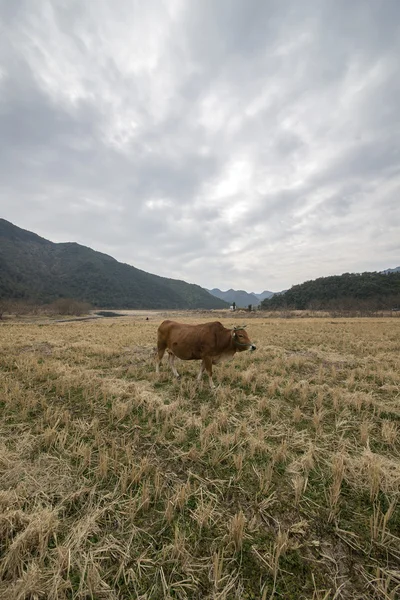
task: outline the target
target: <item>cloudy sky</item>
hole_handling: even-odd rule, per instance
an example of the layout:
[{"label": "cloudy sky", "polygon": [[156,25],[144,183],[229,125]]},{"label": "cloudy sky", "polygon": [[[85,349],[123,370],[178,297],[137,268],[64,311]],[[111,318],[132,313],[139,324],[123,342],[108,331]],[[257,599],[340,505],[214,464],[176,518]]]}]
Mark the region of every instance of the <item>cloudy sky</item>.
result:
[{"label": "cloudy sky", "polygon": [[56,242],[77,241],[149,272],[197,283],[205,287],[280,290],[308,279],[351,271],[379,270],[400,265],[400,1],[389,0],[0,0],[0,216]]}]

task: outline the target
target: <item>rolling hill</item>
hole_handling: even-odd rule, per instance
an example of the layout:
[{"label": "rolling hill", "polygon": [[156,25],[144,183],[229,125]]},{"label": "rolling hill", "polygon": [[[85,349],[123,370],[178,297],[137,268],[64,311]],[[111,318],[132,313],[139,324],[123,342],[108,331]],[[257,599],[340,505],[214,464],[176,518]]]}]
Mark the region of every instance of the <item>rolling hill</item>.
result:
[{"label": "rolling hill", "polygon": [[26,230],[22,229],[3,219],[0,219],[0,299],[21,299],[43,303],[50,302],[63,297],[89,302],[95,307],[129,309],[162,309],[227,308],[227,303],[210,294],[200,286],[151,274],[124,263],[120,263],[112,257],[76,243],[54,243]]}]

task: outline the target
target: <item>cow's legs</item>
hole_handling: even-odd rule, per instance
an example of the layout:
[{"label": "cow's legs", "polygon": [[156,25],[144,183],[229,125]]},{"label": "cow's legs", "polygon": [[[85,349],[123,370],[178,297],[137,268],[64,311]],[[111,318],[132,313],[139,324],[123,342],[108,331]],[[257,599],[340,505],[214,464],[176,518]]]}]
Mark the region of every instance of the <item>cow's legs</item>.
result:
[{"label": "cow's legs", "polygon": [[202,362],[202,367],[201,374],[203,373],[204,369],[205,369],[209,377],[210,388],[214,390],[215,386],[212,379],[212,358],[210,357],[205,357]]},{"label": "cow's legs", "polygon": [[199,373],[197,377],[198,382],[201,382],[203,373],[204,373],[205,368],[204,364],[204,360],[203,362],[202,360]]},{"label": "cow's legs", "polygon": [[175,359],[175,355],[169,352],[169,358],[168,358],[170,366],[175,377],[179,378],[180,377],[179,373],[178,373],[174,363]]},{"label": "cow's legs", "polygon": [[156,367],[156,373],[159,373],[159,368],[166,349],[166,346],[164,346],[159,343],[158,346],[157,352]]}]

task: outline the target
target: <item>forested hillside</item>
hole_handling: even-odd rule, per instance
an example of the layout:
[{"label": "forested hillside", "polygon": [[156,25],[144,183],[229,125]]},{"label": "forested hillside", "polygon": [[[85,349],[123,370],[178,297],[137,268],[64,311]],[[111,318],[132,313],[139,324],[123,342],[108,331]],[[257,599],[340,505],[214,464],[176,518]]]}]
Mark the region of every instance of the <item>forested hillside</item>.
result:
[{"label": "forested hillside", "polygon": [[307,309],[325,309],[330,308],[353,309],[361,308],[378,309],[390,309],[400,305],[400,272],[391,272],[386,274],[374,272],[366,272],[360,274],[348,273],[338,276],[323,277],[294,286],[284,293],[275,295],[269,299],[265,299],[261,305],[263,309],[288,308],[300,310]]},{"label": "forested hillside", "polygon": [[181,308],[185,309],[198,308],[223,308],[228,305],[199,286],[176,280],[160,277],[119,262],[111,257],[76,243],[53,243],[33,233],[19,228],[4,219],[0,219],[0,299],[22,299],[41,303],[50,302],[62,297],[68,297],[88,302],[97,307],[137,309],[144,308]]}]

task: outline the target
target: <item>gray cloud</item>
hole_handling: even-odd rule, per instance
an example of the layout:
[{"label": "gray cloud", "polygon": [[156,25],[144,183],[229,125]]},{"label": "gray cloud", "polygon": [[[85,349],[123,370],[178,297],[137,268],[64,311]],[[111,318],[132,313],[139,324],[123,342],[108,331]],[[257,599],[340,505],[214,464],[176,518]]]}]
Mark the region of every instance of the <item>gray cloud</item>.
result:
[{"label": "gray cloud", "polygon": [[0,204],[2,217],[55,241],[78,241],[152,273],[181,278],[208,287],[260,289],[281,289],[310,278],[335,273],[386,268],[399,264],[400,237],[399,74],[400,38],[400,7],[395,0],[378,3],[372,0],[324,0],[249,2],[242,0],[207,1],[189,4],[180,0],[143,2],[92,0],[87,2],[43,0],[33,3],[24,0],[0,3]]}]

